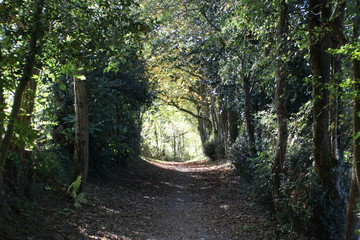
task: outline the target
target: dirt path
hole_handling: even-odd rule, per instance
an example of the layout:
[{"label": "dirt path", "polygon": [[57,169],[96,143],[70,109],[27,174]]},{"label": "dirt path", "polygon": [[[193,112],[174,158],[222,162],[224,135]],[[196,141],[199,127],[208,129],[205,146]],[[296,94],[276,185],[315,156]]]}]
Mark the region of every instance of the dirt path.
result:
[{"label": "dirt path", "polygon": [[190,165],[178,164],[158,164],[159,168],[170,169],[175,173],[171,176],[164,177],[163,184],[173,187],[164,195],[164,204],[161,210],[160,218],[154,219],[157,226],[154,232],[150,234],[149,239],[170,240],[179,239],[183,240],[188,239],[200,240],[207,239],[222,239],[213,232],[207,224],[204,218],[201,206],[201,200],[196,193],[199,189],[197,183],[189,173],[192,169],[189,168]]},{"label": "dirt path", "polygon": [[[210,165],[203,161],[183,163],[163,163],[152,161],[144,161],[131,176],[127,175],[121,175],[116,179],[107,183],[96,182],[91,184],[87,190],[88,202],[80,208],[74,208],[69,200],[58,195],[55,199],[43,198],[42,205],[37,206],[37,215],[35,216],[24,213],[16,222],[22,229],[16,233],[11,233],[6,239],[45,240],[43,239],[66,240],[97,239],[148,240],[199,240],[274,239],[275,228],[273,223],[265,218],[263,214],[256,208],[253,202],[232,172],[230,165]],[[289,239],[288,235],[277,239]],[[42,196],[37,196],[40,202]]]}]

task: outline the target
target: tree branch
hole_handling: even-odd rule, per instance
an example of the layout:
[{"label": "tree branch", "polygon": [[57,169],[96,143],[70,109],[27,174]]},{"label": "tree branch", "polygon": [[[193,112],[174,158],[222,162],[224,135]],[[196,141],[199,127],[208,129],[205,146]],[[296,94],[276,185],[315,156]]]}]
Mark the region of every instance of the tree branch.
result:
[{"label": "tree branch", "polygon": [[172,100],[169,102],[167,102],[167,104],[176,108],[181,111],[186,113],[198,119],[201,119],[208,122],[208,123],[212,124],[212,122],[207,118],[200,115],[194,113],[189,110],[186,109],[181,107]]}]

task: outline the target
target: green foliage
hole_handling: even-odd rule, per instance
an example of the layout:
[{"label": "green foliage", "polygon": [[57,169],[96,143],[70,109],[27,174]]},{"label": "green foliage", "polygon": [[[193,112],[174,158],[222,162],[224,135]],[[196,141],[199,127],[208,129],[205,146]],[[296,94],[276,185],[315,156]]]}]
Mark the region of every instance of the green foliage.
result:
[{"label": "green foliage", "polygon": [[69,185],[68,190],[67,188],[67,192],[71,197],[76,198],[80,190],[82,180],[81,182],[81,180],[82,178],[80,174],[75,181]]},{"label": "green foliage", "polygon": [[126,64],[133,64],[131,69],[123,66],[123,71],[119,72],[110,72],[104,73],[100,68],[87,76],[89,92],[90,132],[90,166],[95,172],[104,173],[113,169],[113,167],[126,165],[128,161],[137,157],[140,152],[140,147],[141,115],[147,108],[150,104],[154,96],[153,89],[146,76],[143,62],[138,60],[129,58]]},{"label": "green foliage", "polygon": [[55,146],[49,147],[50,143],[47,141],[47,149],[43,148],[38,148],[36,153],[32,161],[32,175],[32,184],[40,186],[46,188],[62,188],[66,182],[68,177],[69,168],[71,160],[70,156],[69,156],[59,148],[59,146]]},{"label": "green foliage", "polygon": [[300,232],[304,232],[309,235],[321,238],[326,235],[330,236],[334,239],[342,239],[343,230],[343,221],[345,213],[341,203],[338,199],[334,199],[328,196],[322,187],[312,163],[311,156],[311,140],[306,140],[306,136],[296,140],[296,145],[289,149],[288,160],[285,165],[284,180],[281,187],[281,191],[282,197],[279,203],[281,209],[278,213],[279,218],[285,222],[290,222],[293,230]]},{"label": "green foliage", "polygon": [[360,60],[360,44],[358,43],[351,43],[343,45],[338,49],[329,49],[328,52],[334,55],[337,54],[342,54],[348,57],[352,60]]},{"label": "green foliage", "polygon": [[82,181],[82,178],[80,174],[75,181],[69,185],[67,192],[74,200],[74,203],[75,207],[81,207],[81,204],[83,204],[87,202],[84,192],[80,192],[81,185]]},{"label": "green foliage", "polygon": [[235,143],[233,143],[230,149],[229,154],[229,158],[232,163],[236,168],[237,169],[239,174],[243,179],[247,181],[251,181],[254,177],[254,172],[255,164],[250,157],[247,141],[246,136],[245,138],[245,133],[241,132],[240,136],[236,139]]},{"label": "green foliage", "polygon": [[142,135],[142,156],[169,161],[183,161],[193,159],[202,155],[201,149],[202,149],[200,138],[197,131],[197,121],[173,107],[159,105],[159,101],[156,101],[151,109],[142,116],[143,120],[141,137]]},{"label": "green foliage", "polygon": [[214,161],[224,159],[225,155],[225,150],[223,141],[220,139],[212,139],[204,144],[204,149],[203,149],[205,156],[206,156],[212,161]]}]

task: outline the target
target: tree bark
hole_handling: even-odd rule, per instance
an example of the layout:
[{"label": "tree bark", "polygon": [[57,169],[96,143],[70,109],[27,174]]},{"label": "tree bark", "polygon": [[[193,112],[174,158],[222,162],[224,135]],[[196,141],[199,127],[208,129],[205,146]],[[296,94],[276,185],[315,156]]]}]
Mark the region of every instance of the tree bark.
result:
[{"label": "tree bark", "polygon": [[[15,143],[13,142],[10,144],[9,151],[17,153],[20,161],[17,165],[14,161],[7,161],[5,167],[6,179],[13,191],[22,196],[26,191],[29,184],[28,180],[31,169],[31,165],[29,161],[31,158],[31,151],[26,151],[26,142],[22,139],[26,137],[27,132],[21,132],[19,137]],[[21,109],[17,121],[20,125],[25,127],[29,129],[31,128],[31,117],[33,112],[34,106],[35,93],[37,84],[34,78],[31,78],[27,86],[22,98]]]},{"label": "tree bark", "polygon": [[238,126],[237,124],[238,120],[238,116],[236,112],[231,110],[228,112],[228,116],[229,132],[229,143],[232,144],[235,142],[238,136]]},{"label": "tree bark", "polygon": [[[354,137],[353,142],[353,149],[354,153],[352,171],[352,177],[348,201],[346,216],[346,240],[356,240],[360,239],[359,235],[355,234],[355,230],[358,230],[360,227],[360,220],[356,213],[357,205],[360,200],[360,178],[360,137]],[[353,63],[354,92],[355,94],[353,114],[353,131],[355,135],[359,134],[360,130],[360,115],[359,117],[360,109],[360,60],[354,60]],[[356,0],[356,14],[354,18],[353,27],[353,41],[355,42],[358,38],[360,34],[360,0]]]},{"label": "tree bark", "polygon": [[[0,141],[2,141],[2,139],[4,131],[5,110],[5,98],[4,93],[5,89],[3,75],[3,70],[1,66],[0,68]],[[0,43],[0,63],[1,63],[3,59],[2,56],[2,47]]]},{"label": "tree bark", "polygon": [[356,213],[357,209],[357,205],[360,200],[360,196],[359,187],[357,183],[355,170],[353,167],[352,172],[352,176],[348,202],[347,206],[346,215],[346,227],[345,240],[356,240],[360,239],[360,236],[357,234],[355,234],[355,230],[360,229],[360,220],[357,216]]},{"label": "tree bark", "polygon": [[217,136],[219,141],[223,143],[225,151],[225,153],[227,153],[229,149],[229,132],[228,117],[227,110],[222,110],[222,111],[219,115],[219,123],[218,136]]},{"label": "tree bark", "polygon": [[1,75],[2,71],[0,68],[0,143],[2,140],[3,135],[4,131],[5,110],[5,104],[4,91],[5,91],[2,77]]},{"label": "tree bark", "polygon": [[29,45],[29,50],[27,55],[25,58],[25,62],[22,76],[19,80],[19,83],[15,91],[15,93],[12,108],[4,137],[1,142],[0,147],[0,192],[3,187],[3,173],[6,160],[10,145],[13,135],[15,124],[16,119],[18,119],[19,114],[21,106],[21,102],[23,94],[25,91],[29,81],[33,77],[36,59],[37,52],[39,47],[38,41],[41,36],[42,31],[40,31],[41,27],[41,15],[43,10],[44,4],[44,0],[38,0],[35,11],[33,17],[33,23]]},{"label": "tree bark", "polygon": [[218,133],[219,125],[219,106],[218,108],[216,100],[214,96],[210,96],[210,106],[208,110],[211,117],[212,127],[212,132],[216,135]]},{"label": "tree bark", "polygon": [[[357,134],[360,134],[360,115],[359,117],[360,111],[360,60],[354,60],[353,63],[354,90],[355,96],[353,114],[353,129],[355,136],[353,141],[354,149],[354,164],[353,164],[355,168],[356,178],[358,185],[359,190],[360,188],[360,137],[357,137]],[[360,34],[360,1],[357,0],[357,8],[356,17],[354,18],[353,29],[353,40],[354,42],[359,38]]]},{"label": "tree bark", "polygon": [[[339,76],[338,76],[341,70],[341,55],[333,55],[331,61],[331,89],[332,89],[330,97],[330,113],[331,135],[331,151],[333,159],[338,161],[339,157],[339,136],[338,132],[339,110]],[[343,27],[344,12],[345,6],[345,1],[340,3],[339,12],[338,16],[333,20],[333,26],[337,29],[342,29]],[[332,49],[338,49],[342,45],[341,40],[336,34],[333,34],[332,39]]]},{"label": "tree bark", "polygon": [[255,157],[257,152],[256,150],[255,141],[255,131],[253,123],[253,117],[251,112],[251,108],[250,87],[250,76],[245,76],[243,81],[244,97],[244,106],[245,118],[246,126],[248,141],[249,151],[250,157]]},{"label": "tree bark", "polygon": [[208,137],[206,129],[205,122],[203,119],[198,118],[198,129],[201,140],[202,146],[204,147],[208,140]]},{"label": "tree bark", "polygon": [[[18,169],[19,174],[16,181],[18,182],[19,190],[26,192],[26,189],[29,184],[28,179],[31,173],[31,166],[29,162],[31,159],[31,152],[26,150],[26,143],[21,140],[17,151],[20,158],[22,169]],[[33,114],[36,94],[37,84],[36,80],[33,77],[29,82],[27,88],[28,89],[22,98],[27,101],[23,101],[23,105],[22,110],[25,112],[19,118],[19,123],[26,125],[30,128],[31,126],[31,119]]]},{"label": "tree bark", "polygon": [[79,193],[84,191],[87,180],[89,157],[89,126],[88,106],[86,86],[86,81],[74,77],[74,85],[75,107],[75,150],[73,158],[73,162],[72,173],[70,179],[70,184],[74,182],[81,175],[81,187],[77,191]]},{"label": "tree bark", "polygon": [[[336,191],[335,182],[331,172],[335,165],[335,161],[332,157],[331,150],[331,144],[329,130],[329,113],[328,109],[329,101],[329,92],[328,87],[330,76],[330,70],[331,56],[325,51],[331,47],[331,39],[329,34],[326,30],[322,28],[322,24],[327,21],[331,13],[329,8],[326,3],[320,0],[309,0],[309,8],[310,48],[310,57],[312,73],[313,95],[313,151],[315,167],[323,186],[328,192],[335,193]],[[318,31],[322,31],[320,35]]]},{"label": "tree bark", "polygon": [[280,15],[278,30],[278,49],[276,67],[276,84],[275,99],[277,122],[277,142],[275,155],[273,165],[272,171],[273,177],[273,195],[275,202],[279,197],[280,188],[281,182],[281,174],[283,171],[283,164],[285,160],[287,145],[288,134],[287,119],[286,96],[287,81],[288,75],[287,63],[285,57],[288,51],[287,47],[288,45],[287,41],[288,31],[288,6],[285,0],[283,0],[280,6],[281,10]]}]

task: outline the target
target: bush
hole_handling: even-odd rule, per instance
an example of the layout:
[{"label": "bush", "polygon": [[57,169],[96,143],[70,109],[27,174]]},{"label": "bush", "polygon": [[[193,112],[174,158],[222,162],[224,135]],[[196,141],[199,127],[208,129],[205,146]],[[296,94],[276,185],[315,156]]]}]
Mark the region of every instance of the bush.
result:
[{"label": "bush", "polygon": [[[345,204],[338,198],[329,196],[323,188],[313,165],[312,152],[312,118],[311,103],[309,102],[300,108],[298,113],[293,115],[290,120],[288,125],[289,129],[288,145],[286,157],[286,161],[284,162],[281,186],[281,193],[277,203],[275,215],[280,225],[285,226],[290,226],[292,230],[319,239],[342,239],[344,222]],[[256,118],[257,123],[256,142],[256,147],[258,151],[256,158],[250,158],[246,136],[244,131],[231,147],[229,156],[243,178],[251,182],[252,187],[252,192],[260,205],[269,210],[273,209],[274,203],[272,192],[272,165],[275,149],[274,149],[277,132],[276,125],[276,119],[270,108],[270,110],[259,113]],[[345,173],[348,171],[343,167],[338,167],[338,171]],[[350,181],[343,178],[342,183]],[[348,189],[345,185],[343,189]]]},{"label": "bush", "polygon": [[212,161],[214,161],[222,159],[225,157],[225,149],[224,144],[221,140],[217,139],[213,139],[204,144],[204,149],[203,149],[205,156],[206,156]]},{"label": "bush", "polygon": [[229,150],[229,159],[239,172],[240,176],[244,178],[245,180],[249,181],[253,179],[254,169],[254,163],[250,158],[248,146],[244,134],[241,134],[232,145]]},{"label": "bush", "polygon": [[310,236],[316,237],[319,239],[342,239],[345,213],[344,205],[339,199],[330,197],[326,192],[322,186],[312,163],[311,140],[303,138],[290,147],[287,161],[284,167],[284,180],[281,187],[282,197],[280,201],[280,206],[282,211],[278,213],[279,218],[284,222],[289,222],[293,230],[305,233]]}]

